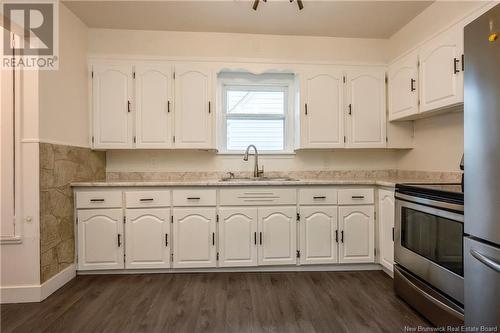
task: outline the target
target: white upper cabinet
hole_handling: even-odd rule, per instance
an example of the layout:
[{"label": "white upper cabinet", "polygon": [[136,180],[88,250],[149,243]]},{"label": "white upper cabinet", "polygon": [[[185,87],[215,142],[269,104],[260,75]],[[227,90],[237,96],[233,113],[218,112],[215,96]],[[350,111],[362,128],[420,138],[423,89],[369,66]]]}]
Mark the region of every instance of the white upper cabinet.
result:
[{"label": "white upper cabinet", "polygon": [[175,148],[200,148],[208,149],[213,148],[213,129],[215,106],[212,89],[213,71],[206,67],[205,65],[176,65],[175,68],[175,129]]},{"label": "white upper cabinet", "polygon": [[173,111],[172,94],[172,79],[171,66],[168,64],[152,64],[144,63],[136,66],[135,76],[136,108],[136,148],[171,148],[173,141],[173,126],[172,118]]},{"label": "white upper cabinet", "polygon": [[92,83],[93,99],[93,148],[130,148],[133,146],[132,107],[132,81],[133,69],[132,65],[104,64],[95,64],[92,69],[93,73]]},{"label": "white upper cabinet", "polygon": [[420,49],[419,54],[420,66],[419,71],[420,87],[420,111],[423,112],[442,108],[452,106],[463,102],[463,63],[462,59],[463,51],[463,29],[460,25],[456,25],[433,39],[425,43]]},{"label": "white upper cabinet", "polygon": [[300,264],[318,264],[337,263],[338,257],[337,249],[338,245],[337,207],[327,206],[312,206],[308,207],[300,207],[300,213],[301,217],[300,224]]},{"label": "white upper cabinet", "polygon": [[364,71],[352,71],[347,74],[347,116],[346,122],[347,134],[347,147],[354,148],[384,148],[386,145],[386,121],[385,98],[385,72],[376,70],[368,70]]},{"label": "white upper cabinet", "polygon": [[170,228],[170,209],[152,208],[147,209],[127,209],[126,214],[125,232],[126,260],[125,267],[137,269],[144,268],[169,268],[170,264],[170,245],[171,241]]},{"label": "white upper cabinet", "polygon": [[343,74],[339,71],[317,71],[313,72],[308,72],[302,75],[302,79],[303,109],[301,113],[301,148],[338,148],[344,146],[344,93]]},{"label": "white upper cabinet", "polygon": [[216,240],[215,233],[216,215],[215,208],[200,208],[190,207],[188,208],[175,208],[173,211],[173,242],[174,246],[173,257],[173,268],[179,268],[208,267],[216,267]]},{"label": "white upper cabinet", "polygon": [[417,114],[419,110],[418,101],[418,51],[414,51],[390,65],[388,72],[388,98],[389,120],[396,120]]},{"label": "white upper cabinet", "polygon": [[226,267],[257,266],[257,208],[224,208],[220,208],[219,235],[219,266]]},{"label": "white upper cabinet", "polygon": [[258,208],[258,215],[259,243],[258,265],[277,265],[296,264],[296,207],[270,207],[268,208]]},{"label": "white upper cabinet", "polygon": [[339,247],[340,259],[340,263],[369,263],[374,262],[374,206],[347,206],[339,208],[340,249]]},{"label": "white upper cabinet", "polygon": [[386,268],[392,272],[393,271],[394,257],[394,244],[393,237],[395,213],[395,204],[394,191],[379,189],[378,192],[378,211],[379,231],[380,263]]},{"label": "white upper cabinet", "polygon": [[78,210],[77,214],[78,234],[78,270],[120,269],[124,268],[123,214],[121,209],[91,209],[89,210]]}]

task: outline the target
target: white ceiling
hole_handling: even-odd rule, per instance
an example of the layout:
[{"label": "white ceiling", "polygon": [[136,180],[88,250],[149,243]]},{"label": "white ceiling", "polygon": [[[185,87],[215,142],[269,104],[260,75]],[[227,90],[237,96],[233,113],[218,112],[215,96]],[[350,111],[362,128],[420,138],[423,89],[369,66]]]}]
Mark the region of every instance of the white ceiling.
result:
[{"label": "white ceiling", "polygon": [[432,1],[321,1],[303,0],[304,9],[300,12],[296,2],[290,4],[288,0],[270,0],[266,3],[261,1],[256,12],[252,9],[253,1],[247,0],[237,0],[215,1],[211,0],[197,1],[75,1],[63,1],[84,23],[93,28],[182,31],[243,33],[289,35],[324,36],[361,38],[388,38],[432,3]]}]

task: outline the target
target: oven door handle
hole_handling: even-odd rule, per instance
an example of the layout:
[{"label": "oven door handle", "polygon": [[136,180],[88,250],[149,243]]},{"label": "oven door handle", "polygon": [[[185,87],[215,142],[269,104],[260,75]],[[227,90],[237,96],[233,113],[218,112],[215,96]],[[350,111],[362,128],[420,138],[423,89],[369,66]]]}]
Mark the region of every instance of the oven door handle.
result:
[{"label": "oven door handle", "polygon": [[492,259],[480,253],[473,249],[470,249],[470,254],[476,259],[488,267],[499,273],[500,273],[500,263],[499,263]]}]

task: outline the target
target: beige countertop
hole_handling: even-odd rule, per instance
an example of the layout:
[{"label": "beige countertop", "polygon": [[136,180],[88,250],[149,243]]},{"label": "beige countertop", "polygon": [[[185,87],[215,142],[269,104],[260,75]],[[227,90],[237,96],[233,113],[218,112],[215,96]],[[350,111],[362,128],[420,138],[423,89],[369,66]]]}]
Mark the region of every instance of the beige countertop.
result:
[{"label": "beige countertop", "polygon": [[98,182],[79,182],[70,184],[73,187],[191,187],[203,186],[210,187],[224,187],[247,186],[303,186],[326,185],[366,185],[375,186],[394,187],[396,183],[421,183],[444,182],[441,180],[432,180],[392,178],[382,178],[380,179],[315,179],[281,180],[266,180],[262,181],[242,180],[229,181],[213,180],[199,180],[177,181],[120,181]]}]

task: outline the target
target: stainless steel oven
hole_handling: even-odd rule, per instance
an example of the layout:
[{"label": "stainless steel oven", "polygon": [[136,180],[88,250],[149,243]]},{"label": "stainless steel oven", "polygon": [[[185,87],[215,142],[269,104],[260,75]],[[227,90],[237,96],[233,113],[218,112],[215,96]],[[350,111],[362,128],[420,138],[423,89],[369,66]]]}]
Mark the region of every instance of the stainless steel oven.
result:
[{"label": "stainless steel oven", "polygon": [[463,194],[460,185],[398,185],[396,189],[396,217],[394,242],[396,267],[395,272],[395,284],[396,292],[436,325],[462,324],[463,320],[464,286],[463,243],[464,220],[463,209]]}]

